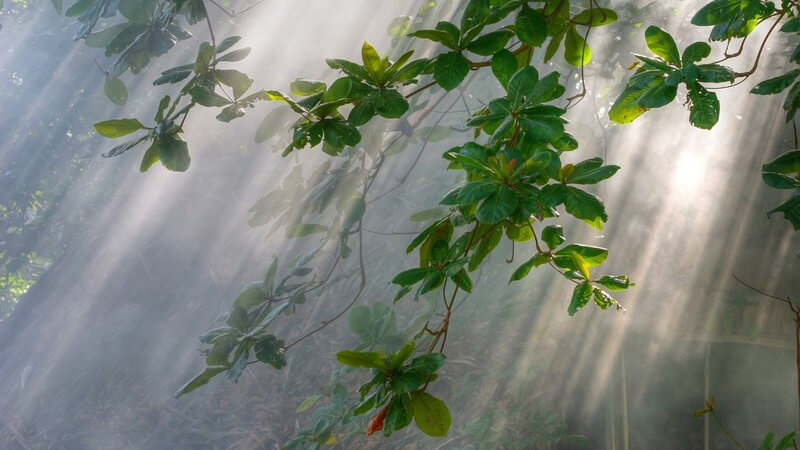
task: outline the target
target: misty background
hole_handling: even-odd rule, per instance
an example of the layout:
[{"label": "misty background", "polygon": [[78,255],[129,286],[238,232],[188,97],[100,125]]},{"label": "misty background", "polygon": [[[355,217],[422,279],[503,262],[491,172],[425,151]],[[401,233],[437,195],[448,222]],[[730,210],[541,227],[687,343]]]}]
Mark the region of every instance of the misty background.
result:
[{"label": "misty background", "polygon": [[[281,159],[275,139],[258,145],[252,136],[274,104],[262,104],[231,125],[217,122],[211,109],[191,117],[185,128],[193,163],[187,173],[170,173],[160,166],[139,174],[139,150],[109,159],[99,157],[115,144],[94,132],[93,123],[112,118],[148,116],[169,88],[150,85],[161,71],[192,59],[207,32],[200,24],[189,29],[196,36],[153,62],[138,76],[125,75],[130,101],[118,108],[103,96],[102,51],[73,41],[74,26],[46,1],[7,1],[0,13],[0,200],[0,255],[26,255],[13,261],[0,260],[4,274],[24,272],[35,284],[19,286],[16,306],[0,324],[0,448],[278,448],[310,420],[295,409],[307,396],[319,394],[337,365],[334,354],[358,341],[343,319],[289,350],[289,365],[280,372],[263,364],[251,365],[236,385],[220,379],[176,401],[174,392],[203,367],[199,339],[248,283],[261,278],[273,254],[288,259],[313,245],[313,238],[291,239],[283,230],[248,226],[248,209],[300,163],[306,176],[331,157],[314,148]],[[568,130],[581,142],[575,160],[599,156],[623,169],[598,189],[611,219],[601,233],[573,220],[565,228],[567,240],[609,248],[606,274],[627,273],[638,285],[618,297],[626,313],[587,307],[571,318],[567,314],[571,285],[541,268],[511,286],[506,280],[532,250],[521,244],[511,265],[508,241],[474,280],[476,287],[458,308],[441,377],[430,389],[454,412],[450,436],[434,440],[409,427],[389,438],[358,436],[349,448],[579,448],[552,436],[581,435],[580,445],[598,449],[733,448],[710,419],[691,417],[707,398],[715,398],[719,415],[748,448],[757,448],[767,431],[782,435],[798,427],[793,322],[783,305],[758,296],[734,280],[732,273],[768,292],[796,296],[800,286],[800,240],[786,221],[765,217],[783,195],[761,183],[760,166],[794,144],[780,107],[781,98],[747,95],[753,84],[781,72],[785,38],[776,35],[757,74],[741,86],[720,92],[721,120],[711,132],[692,128],[680,102],[647,114],[628,126],[610,125],[606,113],[630,74],[631,52],[647,53],[642,30],[652,23],[672,32],[680,48],[706,37],[707,30],[689,26],[689,19],[704,1],[658,2],[613,0],[621,21],[590,34],[594,58],[586,70],[587,98],[568,112]],[[239,35],[252,52],[239,68],[255,79],[254,86],[285,90],[294,78],[336,79],[324,58],[357,59],[365,39],[384,54],[394,42],[387,30],[394,17],[416,14],[427,1],[351,0],[344,2],[274,0],[231,19],[210,8],[218,36]],[[469,139],[465,118],[502,91],[488,71],[474,73],[463,99],[449,93],[386,164],[372,192],[389,193],[370,204],[364,219],[368,286],[359,304],[391,303],[395,290],[388,284],[394,274],[415,264],[416,256],[404,253],[411,238],[433,220],[411,221],[412,214],[435,207],[460,176],[446,172],[442,152]],[[352,276],[280,320],[275,334],[295,338],[341,309],[358,287]],[[412,328],[433,302],[403,300],[394,306],[399,329]],[[535,53],[533,65],[543,74],[559,69],[570,93],[580,90],[579,73],[558,57],[546,66]],[[462,5],[455,0],[434,2],[433,22],[454,17]],[[734,67],[749,68],[764,29],[759,29]],[[355,373],[344,379],[352,397],[362,380]],[[436,55],[437,48],[416,42],[417,56]],[[431,106],[444,92],[434,90],[421,96]],[[392,122],[382,122],[370,132],[392,131]],[[404,184],[394,187],[413,166]]]}]

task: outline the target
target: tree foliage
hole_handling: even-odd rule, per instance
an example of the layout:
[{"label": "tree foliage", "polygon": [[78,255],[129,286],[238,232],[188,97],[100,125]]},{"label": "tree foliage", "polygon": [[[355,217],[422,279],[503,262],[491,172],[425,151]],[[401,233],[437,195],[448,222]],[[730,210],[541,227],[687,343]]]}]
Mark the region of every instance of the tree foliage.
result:
[{"label": "tree foliage", "polygon": [[[80,0],[65,10],[80,23],[76,38],[104,50],[110,61],[103,90],[112,102],[121,106],[128,97],[122,75],[139,73],[149,62],[193,35],[186,27],[207,21],[211,41],[198,43],[195,59],[162,72],[153,85],[174,85],[174,93],[161,98],[151,119],[125,118],[101,121],[94,126],[101,136],[126,139],[104,155],[110,158],[136,149],[142,152],[140,168],[144,172],[158,162],[173,172],[190,168],[190,143],[183,138],[183,126],[193,108],[213,108],[220,123],[236,120],[263,103],[278,102],[256,132],[257,143],[271,139],[282,129],[289,134],[282,156],[319,147],[330,158],[306,180],[298,167],[288,173],[280,187],[257,201],[250,210],[252,226],[283,226],[291,238],[319,238],[310,250],[291,261],[271,260],[263,279],[250,285],[235,299],[223,323],[202,336],[206,368],[178,390],[178,396],[192,392],[220,374],[235,382],[252,362],[284,368],[289,349],[342,316],[362,341],[358,348],[341,350],[335,357],[345,367],[363,372],[366,382],[358,389],[357,402],[349,398],[343,384],[332,384],[332,402],[311,427],[302,430],[287,446],[318,447],[330,441],[334,429],[363,414],[370,417],[366,432],[389,435],[414,423],[425,435],[446,436],[453,420],[445,402],[427,391],[446,362],[445,347],[457,297],[471,292],[481,280],[475,273],[506,240],[525,258],[508,272],[509,283],[524,279],[540,267],[552,270],[573,286],[572,297],[564,300],[566,313],[573,316],[590,303],[601,309],[622,308],[612,294],[634,286],[626,275],[596,273],[610,254],[603,248],[569,241],[561,225],[575,219],[599,231],[609,219],[605,206],[592,187],[614,176],[620,168],[595,157],[568,164],[580,145],[563,115],[587,94],[582,69],[591,62],[590,31],[617,22],[618,13],[593,1],[465,0],[456,19],[418,28],[406,17],[391,23],[389,33],[435,44],[434,57],[415,59],[415,52],[398,44],[386,51],[363,42],[360,62],[333,58],[325,61],[339,76],[328,81],[299,78],[284,90],[253,87],[253,78],[233,67],[251,52],[236,35],[217,41],[203,0]],[[441,170],[457,172],[460,180],[423,218],[433,221],[408,242],[407,252],[417,254],[419,263],[390,277],[397,290],[391,302],[417,301],[426,296],[442,296],[446,314],[436,323],[420,323],[410,338],[397,331],[391,307],[356,305],[367,283],[362,238],[372,185],[387,158],[391,157],[427,115],[431,107],[418,101],[421,92],[439,89],[445,93],[468,91],[472,72],[489,71],[504,92],[468,118],[462,144],[441,150]],[[709,42],[680,43],[658,26],[647,26],[642,34],[650,55],[635,55],[634,71],[607,114],[615,123],[630,123],[649,110],[668,106],[684,92],[691,126],[711,130],[720,118],[721,106],[714,89],[733,87],[756,73],[764,44],[750,70],[740,73],[722,64],[738,56],[727,52],[717,59]],[[764,42],[780,24],[780,33],[800,33],[800,6],[792,1],[714,0],[699,10],[690,22],[711,29],[709,41],[742,41],[764,22],[770,26]],[[356,260],[357,292],[332,319],[289,343],[271,333],[273,321],[286,319],[308,300],[346,276],[334,276],[336,266],[349,258]],[[763,165],[763,181],[770,187],[792,191],[792,196],[767,214],[780,213],[800,230],[800,151],[794,149]],[[758,95],[785,94],[786,122],[793,121],[800,105],[800,68],[759,83],[751,92]],[[569,96],[563,74],[530,65],[534,52],[542,52],[545,63],[557,57],[581,71],[581,90]],[[366,141],[365,128],[385,118],[396,123],[377,144]],[[98,19],[120,14],[124,21],[98,31]],[[791,62],[800,63],[800,46],[791,53]],[[333,254],[325,268],[321,254]],[[307,410],[317,401],[311,399],[300,407]],[[429,12],[424,6],[418,14],[424,19]],[[435,126],[427,131],[432,143]]]}]

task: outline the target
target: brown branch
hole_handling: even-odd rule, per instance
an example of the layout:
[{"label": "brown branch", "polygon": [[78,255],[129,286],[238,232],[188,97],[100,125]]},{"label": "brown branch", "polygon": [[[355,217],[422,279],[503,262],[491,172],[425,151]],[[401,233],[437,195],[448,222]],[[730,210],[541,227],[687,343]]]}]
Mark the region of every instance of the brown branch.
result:
[{"label": "brown branch", "polygon": [[755,287],[747,283],[740,278],[733,274],[732,273],[732,277],[741,284],[746,287],[753,291],[772,299],[780,301],[786,303],[794,310],[794,308],[789,297],[785,298],[782,298],[766,292]]}]

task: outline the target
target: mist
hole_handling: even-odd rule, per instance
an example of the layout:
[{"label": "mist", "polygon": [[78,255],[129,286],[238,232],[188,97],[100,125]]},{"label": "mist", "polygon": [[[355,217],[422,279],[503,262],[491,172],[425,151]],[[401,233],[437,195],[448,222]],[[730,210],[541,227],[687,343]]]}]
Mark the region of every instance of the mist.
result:
[{"label": "mist", "polygon": [[[280,107],[266,101],[232,124],[222,124],[209,109],[188,119],[183,136],[191,146],[192,167],[180,174],[158,167],[139,173],[140,151],[102,159],[113,143],[94,132],[93,123],[111,118],[148,116],[170,87],[150,85],[163,70],[192,60],[208,31],[200,24],[188,28],[196,37],[151,62],[140,75],[126,77],[129,101],[116,107],[102,93],[104,52],[73,41],[74,25],[47,2],[6,2],[0,14],[0,205],[22,212],[1,217],[0,254],[23,254],[32,279],[0,325],[0,448],[62,449],[279,448],[312,421],[310,411],[295,412],[304,400],[319,394],[318,406],[331,401],[330,379],[343,383],[353,400],[365,374],[344,371],[334,355],[360,343],[346,318],[327,324],[356,296],[356,304],[392,310],[397,335],[411,337],[428,321],[442,317],[440,296],[394,303],[393,275],[417,264],[417,254],[405,252],[410,240],[439,216],[429,212],[463,176],[447,168],[441,153],[472,138],[464,122],[503,90],[489,72],[473,72],[464,91],[434,89],[414,99],[407,130],[383,118],[363,132],[366,150],[394,148],[370,186],[360,246],[351,235],[352,253],[334,273],[337,282],[312,294],[273,324],[275,334],[293,343],[281,371],[261,363],[249,366],[236,384],[218,377],[202,388],[176,399],[175,392],[204,367],[199,336],[210,330],[248,284],[262,279],[274,255],[283,274],[298,257],[316,248],[323,235],[293,236],[276,211],[260,223],[249,210],[258,200],[278,188],[291,213],[322,220],[302,198],[295,176],[308,185],[346,163],[315,148],[280,156],[288,138],[288,116],[275,121],[285,131],[258,144],[254,138],[266,115]],[[447,438],[430,438],[409,427],[388,437],[360,435],[332,446],[343,448],[574,448],[615,449],[735,448],[711,417],[692,417],[712,397],[718,413],[746,448],[757,448],[768,431],[780,436],[798,428],[798,409],[793,320],[784,305],[759,295],[732,277],[784,297],[800,292],[800,242],[788,223],[765,215],[783,196],[761,183],[760,166],[795,145],[780,109],[782,98],[747,95],[756,82],[783,72],[785,58],[776,40],[766,51],[759,73],[735,89],[718,91],[723,111],[713,131],[688,126],[686,109],[678,103],[649,113],[628,126],[610,123],[607,112],[629,76],[634,53],[646,53],[642,20],[672,30],[681,47],[707,37],[688,20],[704,1],[658,2],[613,0],[607,5],[620,11],[620,22],[591,32],[594,61],[584,69],[588,96],[567,113],[568,129],[581,143],[573,161],[599,156],[622,169],[597,189],[611,217],[601,232],[574,220],[564,229],[568,240],[609,248],[606,273],[627,273],[637,285],[617,297],[625,311],[587,307],[574,316],[566,314],[572,286],[541,267],[521,282],[507,283],[515,267],[532,255],[529,246],[504,243],[473,277],[475,289],[458,301],[447,343],[447,361],[430,390],[449,404],[454,423]],[[394,18],[409,15],[429,24],[459,16],[464,2],[439,0],[427,15],[418,15],[426,1],[352,0],[267,1],[232,19],[212,8],[218,39],[236,33],[253,52],[240,64],[257,86],[284,90],[296,78],[336,80],[324,58],[359,60],[361,42],[368,41],[382,54],[413,48],[417,57],[437,55],[436,46],[392,37],[387,31]],[[532,61],[541,75],[558,69],[569,94],[580,90],[580,72],[558,57],[545,65],[539,52]],[[324,247],[312,264],[322,278],[335,257]],[[758,49],[751,44],[731,66],[748,67]],[[360,286],[358,251],[364,260],[365,287]],[[16,270],[0,258],[3,271]]]}]

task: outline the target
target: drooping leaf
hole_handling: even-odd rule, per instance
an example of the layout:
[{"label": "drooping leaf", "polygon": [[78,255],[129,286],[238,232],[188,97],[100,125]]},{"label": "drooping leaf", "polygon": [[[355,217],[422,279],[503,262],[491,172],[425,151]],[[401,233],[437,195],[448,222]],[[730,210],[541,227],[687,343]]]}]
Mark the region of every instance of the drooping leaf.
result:
[{"label": "drooping leaf", "polygon": [[413,415],[418,428],[424,433],[430,436],[437,437],[442,437],[447,436],[452,422],[451,414],[445,403],[429,394],[424,392],[411,392],[411,398],[413,409]]}]

